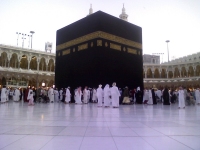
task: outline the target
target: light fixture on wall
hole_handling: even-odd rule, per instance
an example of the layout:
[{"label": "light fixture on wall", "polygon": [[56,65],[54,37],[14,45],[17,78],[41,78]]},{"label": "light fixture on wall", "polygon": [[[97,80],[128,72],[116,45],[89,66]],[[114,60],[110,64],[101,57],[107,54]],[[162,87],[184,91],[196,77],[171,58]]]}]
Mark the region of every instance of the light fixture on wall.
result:
[{"label": "light fixture on wall", "polygon": [[43,88],[45,85],[45,83],[43,81],[42,84]]}]

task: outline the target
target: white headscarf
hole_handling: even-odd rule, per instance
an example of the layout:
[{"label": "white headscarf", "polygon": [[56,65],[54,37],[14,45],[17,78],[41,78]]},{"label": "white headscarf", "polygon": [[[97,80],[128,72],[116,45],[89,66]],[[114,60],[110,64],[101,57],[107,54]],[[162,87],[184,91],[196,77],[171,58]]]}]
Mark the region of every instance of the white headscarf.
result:
[{"label": "white headscarf", "polygon": [[104,90],[109,88],[109,85],[107,83],[106,86],[105,85]]},{"label": "white headscarf", "polygon": [[137,91],[140,91],[140,87],[137,87]]}]

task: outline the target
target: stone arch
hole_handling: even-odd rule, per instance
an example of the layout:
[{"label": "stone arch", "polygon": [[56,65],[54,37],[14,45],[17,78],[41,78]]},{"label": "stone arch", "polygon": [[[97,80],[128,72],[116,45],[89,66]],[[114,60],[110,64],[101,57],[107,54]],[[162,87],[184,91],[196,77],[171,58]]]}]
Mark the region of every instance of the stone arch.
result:
[{"label": "stone arch", "polygon": [[182,67],[181,70],[181,76],[183,77],[187,77],[187,72],[185,67]]},{"label": "stone arch", "polygon": [[166,69],[163,69],[162,67],[161,74],[161,78],[166,78]]},{"label": "stone arch", "polygon": [[31,86],[32,84],[32,80],[28,80],[28,86]]},{"label": "stone arch", "polygon": [[151,68],[148,68],[147,73],[147,78],[152,78],[152,72]]},{"label": "stone arch", "polygon": [[174,72],[170,71],[168,73],[168,78],[173,78],[173,73]]},{"label": "stone arch", "polygon": [[32,87],[34,86],[35,88],[37,85],[36,86],[37,82],[36,84],[36,79],[33,78],[29,81],[32,81],[29,83],[32,83],[28,85]]},{"label": "stone arch", "polygon": [[180,73],[178,68],[176,67],[174,71],[174,78],[176,78],[180,77]]},{"label": "stone arch", "polygon": [[196,68],[196,76],[200,76],[200,65],[197,65]]},{"label": "stone arch", "polygon": [[46,71],[46,62],[44,57],[43,56],[40,60],[39,66],[39,70],[44,71]]},{"label": "stone arch", "polygon": [[13,53],[10,60],[10,67],[14,68],[18,68],[18,55],[15,53]]},{"label": "stone arch", "polygon": [[195,76],[194,75],[194,70],[192,66],[189,66],[188,72],[188,76],[191,77]]},{"label": "stone arch", "polygon": [[43,87],[42,86],[43,81],[45,83],[45,87],[46,87],[48,83],[47,80],[43,79],[39,82],[39,86]]},{"label": "stone arch", "polygon": [[154,78],[160,78],[160,76],[159,69],[157,67],[154,72]]},{"label": "stone arch", "polygon": [[22,55],[20,62],[20,68],[24,69],[28,69],[28,60],[26,55]]},{"label": "stone arch", "polygon": [[52,80],[50,80],[48,84],[49,87],[54,85],[54,81]]},{"label": "stone arch", "polygon": [[2,52],[0,58],[0,66],[5,67],[9,66],[8,65],[8,57],[6,56],[8,56],[6,52]]},{"label": "stone arch", "polygon": [[53,72],[54,70],[54,66],[55,68],[54,64],[54,60],[52,59],[50,59],[48,65],[48,71],[49,71]]},{"label": "stone arch", "polygon": [[7,81],[5,77],[2,77],[1,82],[2,87],[4,84],[5,86]]},{"label": "stone arch", "polygon": [[33,70],[37,70],[37,60],[36,56],[32,56],[30,63],[30,69]]}]

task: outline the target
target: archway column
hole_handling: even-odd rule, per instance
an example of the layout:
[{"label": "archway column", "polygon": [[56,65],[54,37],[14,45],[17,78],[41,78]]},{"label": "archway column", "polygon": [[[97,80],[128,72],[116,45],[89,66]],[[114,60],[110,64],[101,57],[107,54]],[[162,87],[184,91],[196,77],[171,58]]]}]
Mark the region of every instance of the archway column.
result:
[{"label": "archway column", "polygon": [[152,78],[154,78],[154,72],[152,70]]},{"label": "archway column", "polygon": [[182,75],[181,72],[181,68],[178,68],[179,74],[181,79]]},{"label": "archway column", "polygon": [[162,73],[161,75],[162,71],[159,71],[159,77],[162,78]]},{"label": "archway column", "polygon": [[196,76],[196,66],[193,66],[194,76]]}]

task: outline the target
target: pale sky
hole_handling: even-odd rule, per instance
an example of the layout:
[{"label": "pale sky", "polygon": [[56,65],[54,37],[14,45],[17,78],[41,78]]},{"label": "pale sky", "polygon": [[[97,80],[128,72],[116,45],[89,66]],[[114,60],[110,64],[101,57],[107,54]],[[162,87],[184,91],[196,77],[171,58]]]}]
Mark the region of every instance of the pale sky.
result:
[{"label": "pale sky", "polygon": [[[177,58],[195,53],[200,52],[200,0],[122,0],[67,0],[0,0],[0,44],[17,45],[17,36],[16,32],[28,33],[31,31],[35,31],[33,38],[33,49],[38,49],[44,51],[45,43],[46,41],[53,42],[53,52],[55,52],[56,42],[56,30],[68,25],[87,16],[89,12],[90,3],[92,4],[94,12],[100,10],[118,18],[122,11],[123,3],[125,4],[126,12],[129,16],[128,21],[143,28],[143,54],[164,53],[164,60],[167,61],[167,47],[166,40],[170,40],[169,46],[170,60],[173,56]],[[24,47],[28,47],[28,37],[24,42]],[[20,37],[19,42],[19,46],[23,45]]]}]

